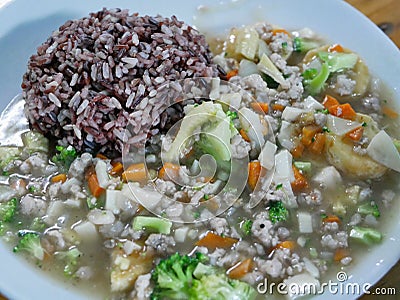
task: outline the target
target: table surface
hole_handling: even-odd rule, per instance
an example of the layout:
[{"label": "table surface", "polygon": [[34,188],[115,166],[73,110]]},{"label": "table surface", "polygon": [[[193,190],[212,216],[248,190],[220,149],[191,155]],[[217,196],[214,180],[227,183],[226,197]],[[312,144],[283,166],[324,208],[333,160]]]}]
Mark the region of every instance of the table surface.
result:
[{"label": "table surface", "polygon": [[[400,0],[345,0],[350,4],[362,12],[381,28],[392,40],[400,48]],[[377,283],[376,287],[395,287],[398,295],[400,292],[400,260],[392,269],[389,273],[388,273]],[[376,296],[369,295],[365,295],[359,299],[362,300],[371,300],[376,299]],[[395,296],[382,296],[381,299],[400,299],[399,295]],[[0,295],[0,300],[7,300],[4,298]]]}]

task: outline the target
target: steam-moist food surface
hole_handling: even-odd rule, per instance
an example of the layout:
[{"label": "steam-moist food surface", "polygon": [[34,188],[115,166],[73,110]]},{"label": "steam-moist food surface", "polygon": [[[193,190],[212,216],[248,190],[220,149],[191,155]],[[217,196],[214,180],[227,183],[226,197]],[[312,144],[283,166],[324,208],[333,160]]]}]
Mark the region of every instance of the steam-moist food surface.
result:
[{"label": "steam-moist food surface", "polygon": [[[56,31],[38,49],[37,53],[30,58],[22,85],[26,102],[25,112],[32,127],[49,137],[61,140],[64,145],[70,144],[80,151],[116,150],[120,152],[122,147],[123,131],[128,124],[134,124],[141,133],[150,125],[146,121],[155,121],[152,116],[162,113],[162,98],[156,97],[158,88],[167,82],[192,77],[213,77],[218,75],[216,67],[211,61],[211,57],[204,36],[191,27],[174,17],[170,18],[143,16],[129,14],[127,10],[104,10],[81,19],[68,21]],[[141,111],[141,116],[130,116],[134,111]],[[143,101],[147,102],[145,109],[137,106]]]},{"label": "steam-moist food surface", "polygon": [[[262,23],[251,26],[234,28],[228,37],[216,41],[223,53],[214,50],[213,66],[218,65],[228,82],[218,79],[191,79],[180,110],[183,118],[173,132],[156,132],[147,138],[144,151],[134,151],[121,158],[104,155],[107,146],[100,151],[78,153],[73,147],[59,146],[54,150],[53,138],[47,139],[33,129],[21,134],[25,147],[0,147],[1,167],[4,177],[0,186],[3,190],[0,200],[0,232],[13,247],[16,254],[26,255],[27,259],[85,289],[103,287],[101,293],[113,299],[198,299],[253,299],[258,296],[256,288],[263,281],[278,283],[319,284],[330,278],[328,274],[339,270],[350,271],[353,265],[362,263],[362,254],[386,238],[384,225],[398,192],[399,144],[396,135],[398,113],[392,107],[391,96],[377,79],[371,76],[361,57],[340,45],[327,43],[308,30],[290,31]],[[238,192],[239,185],[231,188],[228,178],[244,175],[246,183],[226,211],[215,213]],[[204,155],[214,156],[216,169],[210,176],[202,174]],[[56,107],[58,97],[47,96]],[[188,216],[195,221],[185,225]],[[237,162],[245,163],[245,167],[237,167]],[[69,109],[78,111],[81,104]]]}]

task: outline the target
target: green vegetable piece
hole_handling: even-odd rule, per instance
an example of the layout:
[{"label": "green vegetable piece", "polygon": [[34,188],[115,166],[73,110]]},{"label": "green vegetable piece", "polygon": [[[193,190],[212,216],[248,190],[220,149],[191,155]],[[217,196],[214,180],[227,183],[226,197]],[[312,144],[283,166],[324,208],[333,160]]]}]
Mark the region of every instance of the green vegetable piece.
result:
[{"label": "green vegetable piece", "polygon": [[155,268],[152,274],[152,279],[154,283],[154,288],[152,293],[149,298],[153,300],[169,299],[173,300],[180,299],[207,300],[209,299],[228,300],[232,299],[245,300],[251,300],[256,298],[256,292],[251,286],[246,283],[236,280],[229,279],[226,274],[219,269],[213,266],[202,264],[207,261],[207,257],[203,254],[198,253],[193,257],[177,253],[161,261]]},{"label": "green vegetable piece", "polygon": [[132,225],[134,230],[139,231],[139,230],[143,230],[160,233],[165,234],[170,234],[172,223],[171,221],[157,217],[142,216],[138,216],[134,218],[133,223]]},{"label": "green vegetable piece", "polygon": [[75,274],[78,269],[79,265],[78,264],[80,256],[81,258],[82,253],[76,248],[71,248],[70,250],[58,252],[56,255],[56,257],[64,262],[64,268],[63,272],[65,277],[70,278],[74,277]]},{"label": "green vegetable piece", "polygon": [[374,229],[356,226],[354,226],[351,230],[349,236],[353,239],[368,245],[379,243],[382,239],[382,234],[378,231]]},{"label": "green vegetable piece", "polygon": [[272,89],[276,89],[278,88],[280,84],[274,80],[271,76],[262,73],[261,76],[263,80],[267,83],[267,87]]},{"label": "green vegetable piece", "polygon": [[298,161],[294,162],[295,167],[300,170],[304,172],[309,173],[311,172],[312,166],[311,162],[307,162]]},{"label": "green vegetable piece", "polygon": [[49,147],[49,143],[48,139],[44,137],[41,133],[33,131],[29,131],[22,134],[21,137],[24,147],[30,152],[46,152],[47,154]]},{"label": "green vegetable piece", "polygon": [[379,208],[377,204],[365,203],[358,207],[357,212],[363,215],[372,215],[377,218],[380,217],[380,213]]},{"label": "green vegetable piece", "polygon": [[325,83],[330,75],[330,71],[329,66],[327,63],[323,63],[320,71],[313,79],[309,80],[306,79],[302,81],[308,93],[312,95],[315,95],[319,93],[324,89]]},{"label": "green vegetable piece", "polygon": [[6,234],[7,227],[2,220],[1,222],[0,220],[0,236],[4,236],[5,232]]},{"label": "green vegetable piece", "polygon": [[249,219],[245,220],[240,223],[240,227],[243,232],[245,236],[250,236],[251,234],[251,230],[253,223],[253,221]]},{"label": "green vegetable piece", "polygon": [[35,217],[32,221],[31,225],[30,225],[29,229],[38,232],[43,232],[44,230],[47,226],[43,219],[39,217]]},{"label": "green vegetable piece", "polygon": [[221,273],[219,274],[214,274],[203,276],[198,280],[194,280],[190,299],[197,300],[230,300],[232,299],[249,300],[255,299],[258,293],[248,284],[242,281],[229,279],[225,274]]},{"label": "green vegetable piece", "polygon": [[21,237],[17,245],[13,248],[13,252],[17,253],[22,252],[26,252],[28,253],[39,260],[43,260],[44,256],[44,250],[42,246],[41,245],[40,236],[38,233],[32,232],[19,232],[18,236]]},{"label": "green vegetable piece", "polygon": [[193,257],[177,253],[163,260],[161,260],[152,273],[152,280],[156,284],[150,297],[151,300],[171,299],[190,299],[192,282],[194,281],[193,273],[199,263],[205,262],[207,259],[204,254],[198,253]]},{"label": "green vegetable piece", "polygon": [[269,207],[269,217],[272,223],[274,224],[278,222],[287,220],[289,213],[287,209],[284,205],[282,201],[271,201]]},{"label": "green vegetable piece", "polygon": [[20,157],[21,151],[21,149],[17,147],[9,146],[0,146],[0,168],[4,168],[5,167],[12,161]]},{"label": "green vegetable piece", "polygon": [[52,161],[64,169],[64,171],[68,171],[70,166],[72,163],[77,157],[77,153],[75,149],[71,146],[69,145],[68,147],[58,146],[56,146],[56,149],[59,153],[53,156]]},{"label": "green vegetable piece", "polygon": [[318,41],[310,39],[299,37],[295,37],[293,41],[293,49],[295,52],[299,52],[304,53],[308,51],[316,48],[320,46],[321,45]]},{"label": "green vegetable piece", "polygon": [[18,201],[16,198],[12,198],[12,199],[6,202],[0,203],[0,220],[2,220],[4,222],[11,222],[13,219],[17,211],[17,207]]},{"label": "green vegetable piece", "polygon": [[334,52],[320,51],[322,52],[318,52],[318,55],[321,60],[328,64],[329,68],[329,71],[332,73],[340,71],[346,69],[351,69],[354,67],[358,60],[358,55],[351,53]]},{"label": "green vegetable piece", "polygon": [[309,81],[315,78],[318,74],[319,73],[317,69],[313,68],[311,68],[306,70],[302,73],[302,75],[303,79],[307,81]]}]

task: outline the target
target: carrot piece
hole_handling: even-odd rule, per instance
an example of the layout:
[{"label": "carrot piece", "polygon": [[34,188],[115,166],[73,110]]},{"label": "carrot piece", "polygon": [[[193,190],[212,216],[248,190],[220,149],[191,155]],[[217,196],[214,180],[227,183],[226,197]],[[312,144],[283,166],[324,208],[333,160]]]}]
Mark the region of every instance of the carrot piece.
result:
[{"label": "carrot piece", "polygon": [[107,156],[103,155],[105,154],[98,153],[96,156],[96,157],[101,159],[104,160],[108,159]]},{"label": "carrot piece", "polygon": [[291,250],[295,249],[296,245],[297,244],[293,241],[287,240],[285,241],[284,241],[276,245],[275,249],[282,248],[290,249]]},{"label": "carrot piece", "polygon": [[321,220],[325,223],[332,223],[337,222],[335,223],[340,223],[341,221],[339,217],[335,215],[330,215],[328,216],[322,219],[324,220]]},{"label": "carrot piece", "polygon": [[343,47],[339,44],[335,44],[333,45],[328,48],[328,52],[344,52],[344,51]]},{"label": "carrot piece", "polygon": [[121,162],[117,162],[113,164],[113,168],[111,169],[109,173],[112,175],[120,175],[122,173],[123,169],[123,164]]},{"label": "carrot piece", "polygon": [[88,186],[90,191],[93,196],[98,197],[102,195],[105,190],[101,187],[100,187],[97,176],[95,173],[93,173],[89,176],[88,181]]},{"label": "carrot piece", "polygon": [[362,138],[364,131],[364,127],[360,126],[351,131],[346,134],[346,138],[347,137],[354,141],[358,141]]},{"label": "carrot piece", "polygon": [[162,179],[168,179],[170,175],[171,176],[177,176],[180,168],[179,165],[176,165],[169,162],[166,162],[160,170],[159,169],[158,177]]},{"label": "carrot piece", "polygon": [[323,104],[325,108],[329,109],[331,107],[335,106],[340,105],[339,101],[335,98],[329,95],[326,95],[322,103]]},{"label": "carrot piece", "polygon": [[303,155],[304,149],[305,148],[303,144],[302,143],[298,143],[291,151],[292,156],[295,158],[299,158]]},{"label": "carrot piece", "polygon": [[122,179],[125,181],[132,181],[136,182],[143,183],[147,181],[147,175],[146,168],[144,164],[145,163],[137,163],[129,166],[122,174]]},{"label": "carrot piece", "polygon": [[59,174],[58,174],[54,176],[51,178],[51,182],[55,183],[58,182],[64,183],[67,179],[67,175],[63,173]]},{"label": "carrot piece", "polygon": [[334,115],[338,117],[350,120],[352,120],[356,117],[356,113],[349,103],[346,103],[344,104],[333,106],[328,109],[330,114]]},{"label": "carrot piece", "polygon": [[209,249],[214,250],[217,248],[229,248],[233,246],[234,244],[238,242],[238,239],[233,238],[229,237],[223,237],[214,233],[210,232],[208,232],[205,236],[196,242],[196,246],[201,246],[206,247]]},{"label": "carrot piece", "polygon": [[334,260],[335,262],[339,262],[344,258],[349,256],[350,254],[350,253],[349,249],[345,248],[337,248],[335,251],[334,256]]},{"label": "carrot piece", "polygon": [[252,102],[250,105],[254,111],[258,112],[259,113],[268,113],[269,109],[268,103],[260,102]]},{"label": "carrot piece", "polygon": [[285,106],[280,104],[275,103],[273,104],[272,105],[272,110],[277,111],[283,111],[285,108]]},{"label": "carrot piece", "polygon": [[311,143],[308,148],[309,151],[314,154],[321,154],[324,148],[326,139],[326,135],[323,133],[316,133],[313,138]]},{"label": "carrot piece", "polygon": [[235,279],[239,279],[241,278],[252,270],[253,264],[251,257],[238,263],[232,267],[227,271],[227,274],[230,278]]},{"label": "carrot piece", "polygon": [[227,72],[226,78],[228,81],[233,77],[238,75],[238,69],[234,69]]},{"label": "carrot piece", "polygon": [[387,106],[382,106],[382,113],[386,115],[388,117],[392,119],[394,119],[398,118],[399,114],[394,110],[391,108]]},{"label": "carrot piece", "polygon": [[248,184],[251,190],[254,190],[260,176],[261,170],[261,165],[259,161],[252,161],[254,162],[249,162],[248,167]]},{"label": "carrot piece", "polygon": [[292,167],[294,174],[295,181],[291,182],[291,186],[294,192],[299,192],[309,187],[308,182],[305,176],[300,172],[298,168],[293,165]]},{"label": "carrot piece", "polygon": [[280,33],[283,33],[289,36],[290,36],[290,34],[287,30],[279,28],[275,28],[277,29],[273,29],[272,32],[273,35],[276,35]]},{"label": "carrot piece", "polygon": [[301,141],[303,145],[307,146],[311,145],[312,142],[314,137],[316,134],[317,133],[321,132],[321,127],[314,125],[307,125],[302,128],[302,132]]},{"label": "carrot piece", "polygon": [[239,132],[242,137],[246,142],[250,142],[251,141],[246,132],[244,129],[240,129],[240,130]]}]

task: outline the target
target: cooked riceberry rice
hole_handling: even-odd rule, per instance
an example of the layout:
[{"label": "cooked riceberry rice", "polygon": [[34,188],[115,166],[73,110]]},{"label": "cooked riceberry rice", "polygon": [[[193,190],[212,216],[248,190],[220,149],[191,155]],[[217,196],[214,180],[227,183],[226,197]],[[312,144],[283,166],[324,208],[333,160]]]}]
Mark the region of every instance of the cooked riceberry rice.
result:
[{"label": "cooked riceberry rice", "polygon": [[148,128],[154,120],[153,116],[160,114],[163,107],[159,102],[163,97],[157,98],[157,88],[170,81],[193,77],[214,77],[218,75],[218,67],[212,64],[210,51],[203,35],[174,16],[170,18],[143,16],[136,14],[129,15],[128,10],[104,10],[81,19],[68,21],[52,34],[50,38],[37,49],[37,53],[30,58],[27,71],[23,78],[23,95],[26,100],[25,111],[32,128],[38,130],[47,136],[56,138],[63,145],[70,144],[80,151],[100,151],[114,150],[121,151],[123,142],[123,132],[128,124],[132,124],[137,135],[136,142],[145,137],[144,128]]}]

